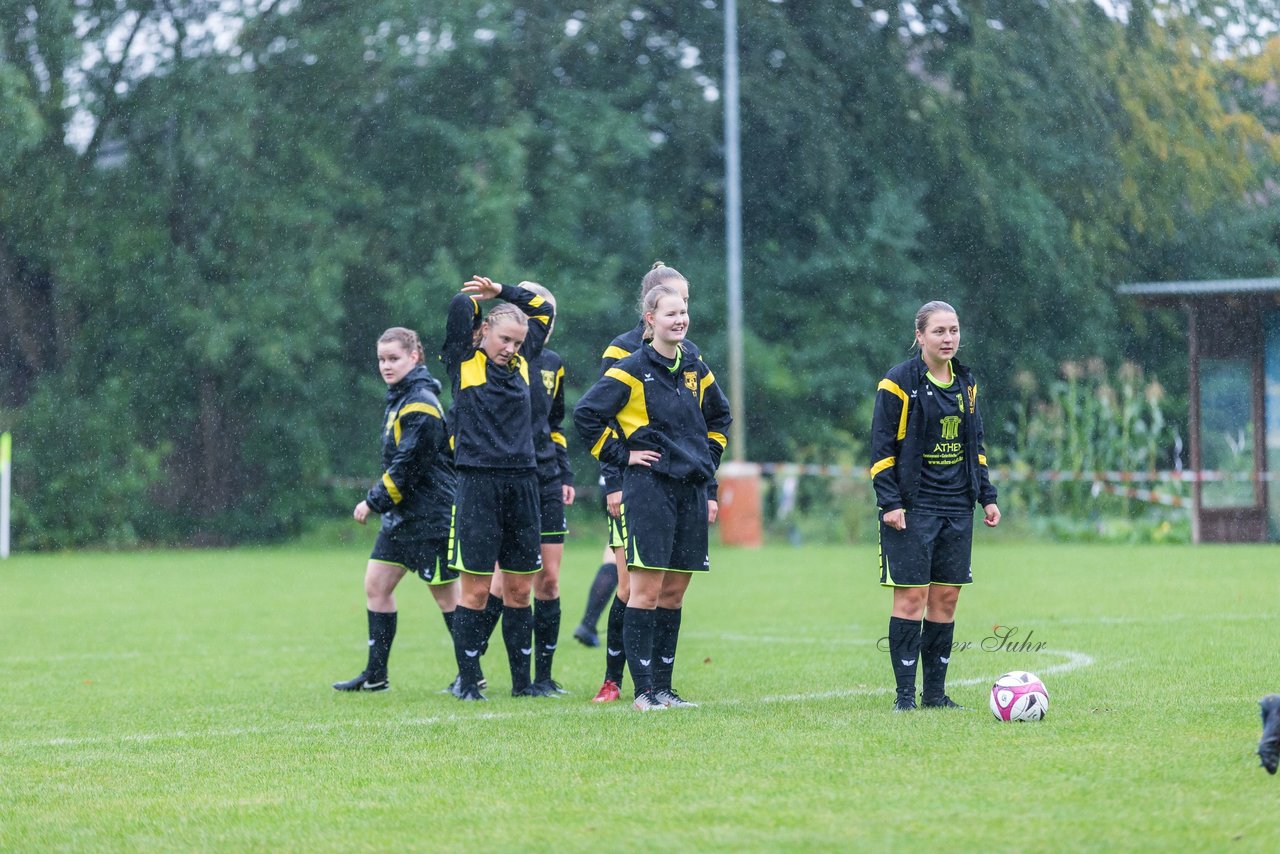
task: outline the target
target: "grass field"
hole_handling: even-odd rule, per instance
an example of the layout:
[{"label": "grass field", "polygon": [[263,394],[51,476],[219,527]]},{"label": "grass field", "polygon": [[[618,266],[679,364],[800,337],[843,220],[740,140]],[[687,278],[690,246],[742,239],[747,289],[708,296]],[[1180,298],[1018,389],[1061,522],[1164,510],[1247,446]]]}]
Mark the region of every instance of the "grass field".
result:
[{"label": "grass field", "polygon": [[[18,556],[0,564],[0,845],[4,851],[284,850],[599,851],[679,848],[698,851],[914,849],[930,841],[957,850],[1280,850],[1280,782],[1257,767],[1258,697],[1280,689],[1276,607],[1280,584],[1280,551],[1273,547],[1080,547],[1016,543],[979,531],[974,586],[962,596],[955,640],[974,645],[952,655],[950,694],[975,710],[891,714],[890,669],[876,642],[885,632],[890,597],[874,583],[874,548],[718,550],[711,575],[695,581],[687,603],[675,684],[702,708],[646,714],[587,702],[601,681],[603,655],[569,638],[599,551],[594,544],[571,544],[564,572],[565,623],[556,675],[574,694],[561,700],[511,698],[500,643],[487,658],[491,702],[464,705],[438,692],[455,674],[442,621],[423,584],[408,578],[400,590],[400,630],[391,660],[392,692],[338,696],[328,684],[362,669],[365,643],[361,579],[367,544],[250,550]],[[1039,672],[1051,691],[1050,716],[1037,724],[1000,724],[984,708],[992,678],[1012,668]],[[982,650],[997,623],[1040,651]]]}]

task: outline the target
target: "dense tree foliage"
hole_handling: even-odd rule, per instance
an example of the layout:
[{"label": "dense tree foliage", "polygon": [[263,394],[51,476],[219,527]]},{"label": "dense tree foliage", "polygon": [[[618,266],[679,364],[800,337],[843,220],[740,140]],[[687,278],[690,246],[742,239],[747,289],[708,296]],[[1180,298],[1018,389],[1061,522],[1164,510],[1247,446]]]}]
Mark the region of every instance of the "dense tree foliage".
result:
[{"label": "dense tree foliage", "polygon": [[[15,430],[19,542],[29,546],[276,538],[333,506],[335,476],[372,474],[380,383],[371,368],[374,338],[387,325],[413,325],[435,349],[447,297],[472,272],[545,282],[562,301],[554,343],[570,365],[572,398],[593,378],[602,345],[634,322],[636,284],[656,257],[690,276],[696,339],[715,368],[724,366],[722,12],[718,4],[535,0],[41,0],[0,0],[0,427]],[[1179,318],[1145,313],[1113,292],[1121,280],[1277,274],[1277,42],[1265,40],[1272,3],[1117,3],[972,0],[934,5],[740,0],[749,458],[832,459],[858,446],[877,376],[906,353],[913,311],[928,298],[956,303],[993,412],[1014,375],[1050,375],[1065,358],[1135,359],[1178,387]]]}]

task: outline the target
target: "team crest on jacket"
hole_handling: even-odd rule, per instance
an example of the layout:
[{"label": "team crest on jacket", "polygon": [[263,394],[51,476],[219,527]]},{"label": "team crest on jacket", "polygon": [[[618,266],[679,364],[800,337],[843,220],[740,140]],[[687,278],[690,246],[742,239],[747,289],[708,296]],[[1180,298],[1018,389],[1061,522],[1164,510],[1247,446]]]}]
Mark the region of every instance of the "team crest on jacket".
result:
[{"label": "team crest on jacket", "polygon": [[696,392],[698,385],[697,372],[694,370],[684,371],[684,385],[692,392]]},{"label": "team crest on jacket", "polygon": [[968,387],[969,395],[969,414],[974,414],[976,406],[976,400],[977,388],[976,384]]},{"label": "team crest on jacket", "polygon": [[549,396],[554,396],[555,392],[555,382],[556,376],[554,371],[546,370],[541,370],[543,384]]}]

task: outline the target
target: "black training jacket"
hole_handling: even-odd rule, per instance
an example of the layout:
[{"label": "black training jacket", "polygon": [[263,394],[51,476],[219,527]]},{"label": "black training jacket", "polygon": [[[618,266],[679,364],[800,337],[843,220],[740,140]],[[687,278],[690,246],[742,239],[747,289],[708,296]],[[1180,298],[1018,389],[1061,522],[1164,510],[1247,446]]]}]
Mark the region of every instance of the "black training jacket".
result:
[{"label": "black training jacket", "polygon": [[[870,473],[881,513],[900,508],[910,509],[919,489],[924,448],[925,419],[930,416],[928,396],[918,393],[926,380],[927,367],[921,357],[916,356],[891,368],[877,387],[872,424]],[[967,410],[964,422],[965,463],[969,478],[971,499],[984,506],[997,500],[997,490],[989,480],[981,414],[977,404],[978,384],[970,370],[955,359],[951,359],[951,367],[963,390],[961,398]]]},{"label": "black training jacket", "polygon": [[463,293],[455,295],[450,304],[441,356],[452,385],[453,403],[450,411],[455,443],[455,465],[459,467],[510,470],[534,470],[536,465],[530,395],[530,362],[540,355],[554,315],[552,305],[537,294],[517,286],[503,285],[499,298],[519,307],[528,318],[528,333],[521,349],[505,367],[493,364],[474,340],[482,321],[478,301]]},{"label": "black training jacket", "polygon": [[[618,361],[641,349],[644,342],[645,325],[641,321],[636,327],[616,337],[605,350],[601,358],[600,376],[604,376],[607,371]],[[622,469],[601,460],[600,472],[604,494],[622,490]],[[681,343],[683,349],[690,359],[702,359],[699,348],[691,341],[686,340]],[[708,499],[717,500],[717,484],[713,478],[708,489]]]},{"label": "black training jacket", "polygon": [[454,497],[455,479],[448,431],[443,408],[437,397],[442,385],[420,364],[387,391],[385,411],[382,424],[382,463],[384,472],[380,480],[372,486],[365,499],[372,511],[381,514],[382,529],[387,532],[405,522],[424,522],[442,537],[447,536]]},{"label": "black training jacket", "polygon": [[564,381],[565,371],[562,359],[557,353],[544,347],[540,355],[530,361],[532,383],[531,398],[535,453],[540,483],[574,484],[574,476],[568,460],[567,443],[563,430],[565,411]]},{"label": "black training jacket", "polygon": [[574,411],[574,422],[579,434],[596,458],[622,470],[628,466],[630,450],[657,449],[662,457],[651,466],[653,472],[685,482],[711,482],[727,442],[727,430],[731,422],[728,402],[706,363],[683,348],[673,371],[648,343],[639,350],[614,364],[579,401]]}]

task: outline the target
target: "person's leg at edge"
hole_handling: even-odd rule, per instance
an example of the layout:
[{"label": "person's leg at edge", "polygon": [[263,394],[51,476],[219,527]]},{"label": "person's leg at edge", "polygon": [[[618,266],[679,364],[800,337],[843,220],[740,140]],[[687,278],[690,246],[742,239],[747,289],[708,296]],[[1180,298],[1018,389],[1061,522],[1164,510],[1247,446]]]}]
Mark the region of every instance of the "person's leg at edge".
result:
[{"label": "person's leg at edge", "polygon": [[533,610],[531,606],[531,595],[535,573],[520,573],[503,571],[503,609],[502,613],[503,637],[507,652],[511,675],[513,696],[527,693],[531,685],[530,670],[533,642]]},{"label": "person's leg at edge", "polygon": [[397,609],[393,592],[406,571],[403,567],[378,561],[370,560],[367,564],[364,582],[366,597],[368,636],[368,651],[366,667],[363,673],[351,680],[334,684],[334,688],[341,691],[354,691],[359,690],[374,691],[385,690],[388,686],[388,661],[397,626]]},{"label": "person's leg at edge", "polygon": [[921,642],[921,624],[928,593],[928,586],[915,587],[893,587],[893,608],[889,623],[888,643],[897,694],[895,709],[900,711],[915,708],[915,680]]},{"label": "person's leg at edge", "polygon": [[928,588],[926,608],[923,617],[921,637],[920,657],[922,681],[922,703],[927,706],[945,706],[950,704],[945,691],[946,675],[953,643],[955,613],[961,588],[957,586],[933,583]]},{"label": "person's leg at edge", "polygon": [[629,568],[629,593],[625,613],[623,634],[625,654],[628,668],[632,675],[636,708],[645,709],[662,705],[652,699],[653,685],[652,665],[657,605],[666,573],[662,570],[644,569],[633,566]]},{"label": "person's leg at edge", "polygon": [[470,573],[463,571],[460,576],[459,600],[454,612],[453,629],[455,652],[461,684],[460,699],[479,699],[479,682],[483,678],[479,660],[483,641],[482,632],[483,610],[488,599],[491,579],[487,574]]},{"label": "person's leg at edge", "polygon": [[599,645],[597,629],[599,619],[612,599],[617,586],[617,564],[612,550],[606,545],[601,560],[601,564],[590,587],[582,621],[574,630],[574,638],[585,645],[590,647]]},{"label": "person's leg at edge", "polygon": [[552,678],[552,665],[557,646],[561,619],[559,580],[564,548],[563,542],[541,544],[541,551],[543,563],[542,570],[536,574],[533,584],[534,608],[534,682],[546,689],[563,694],[563,690]]},{"label": "person's leg at edge", "polygon": [[697,705],[681,699],[671,685],[681,623],[683,598],[692,579],[692,573],[682,572],[665,572],[656,610],[653,670],[653,681],[655,696],[668,707],[680,706],[693,707]]}]

